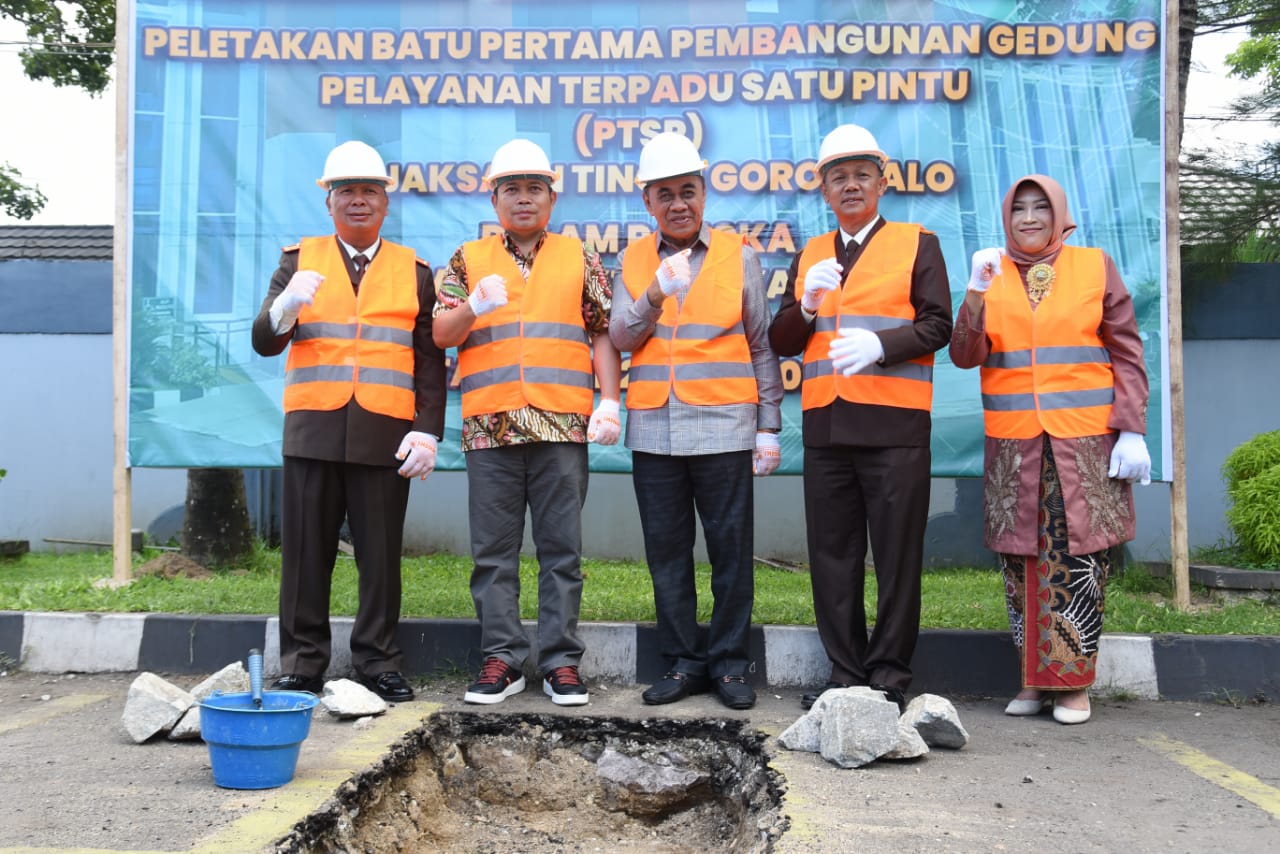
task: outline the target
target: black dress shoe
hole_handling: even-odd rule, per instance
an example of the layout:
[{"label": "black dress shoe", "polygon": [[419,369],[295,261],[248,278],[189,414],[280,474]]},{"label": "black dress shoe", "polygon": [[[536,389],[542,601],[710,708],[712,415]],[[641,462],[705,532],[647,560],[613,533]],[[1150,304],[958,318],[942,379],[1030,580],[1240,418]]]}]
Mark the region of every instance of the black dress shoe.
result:
[{"label": "black dress shoe", "polygon": [[886,699],[895,703],[898,707],[900,714],[905,711],[906,703],[905,694],[903,690],[896,688],[878,684],[871,684],[870,688],[885,695]]},{"label": "black dress shoe", "polygon": [[705,693],[709,687],[709,682],[706,676],[689,674],[678,671],[670,671],[659,681],[642,693],[642,700],[647,704],[654,705],[667,704],[681,700],[692,694]]},{"label": "black dress shoe", "polygon": [[821,695],[829,690],[845,688],[851,686],[846,684],[833,681],[828,681],[821,689],[811,692],[803,694],[801,698],[801,705],[802,709],[807,710],[811,709]]},{"label": "black dress shoe", "polygon": [[319,695],[323,693],[323,677],[307,677],[296,674],[285,674],[274,681],[268,690],[297,691],[308,692]]},{"label": "black dress shoe", "polygon": [[747,685],[743,676],[737,675],[727,675],[713,680],[716,690],[723,704],[730,709],[743,710],[752,708],[756,701],[756,695],[751,686]]},{"label": "black dress shoe", "polygon": [[415,696],[413,689],[403,675],[397,671],[389,671],[371,676],[359,675],[359,682],[387,702],[404,702],[413,700]]}]

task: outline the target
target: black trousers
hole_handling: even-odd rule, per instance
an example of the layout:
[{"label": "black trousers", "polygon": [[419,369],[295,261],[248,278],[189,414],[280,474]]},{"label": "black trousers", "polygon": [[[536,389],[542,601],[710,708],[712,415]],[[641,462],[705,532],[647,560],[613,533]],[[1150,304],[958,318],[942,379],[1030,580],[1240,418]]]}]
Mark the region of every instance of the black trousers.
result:
[{"label": "black trousers", "polygon": [[[930,486],[930,450],[926,447],[806,447],[803,473],[807,533],[816,625],[832,667],[831,680],[847,684],[875,684],[907,690],[912,678],[910,665],[919,630],[923,538],[927,521]],[[878,589],[875,625],[868,639],[864,597],[865,562],[869,537]]]},{"label": "black trousers", "polygon": [[[746,451],[689,456],[672,456],[633,452],[633,481],[643,530],[646,558],[652,579],[661,652],[669,668],[694,675],[745,675],[749,668],[749,632],[754,595],[752,455]],[[696,533],[695,513],[700,518],[711,568],[712,613],[705,639],[699,635],[693,553]]]},{"label": "black trousers", "polygon": [[358,572],[358,609],[351,636],[351,658],[356,672],[367,676],[402,669],[402,655],[395,638],[401,603],[401,550],[410,481],[397,475],[395,467],[360,465],[286,456],[283,463],[282,562],[279,627],[281,671],[310,678],[323,676],[331,657],[329,599],[339,534],[344,517],[348,518]]}]

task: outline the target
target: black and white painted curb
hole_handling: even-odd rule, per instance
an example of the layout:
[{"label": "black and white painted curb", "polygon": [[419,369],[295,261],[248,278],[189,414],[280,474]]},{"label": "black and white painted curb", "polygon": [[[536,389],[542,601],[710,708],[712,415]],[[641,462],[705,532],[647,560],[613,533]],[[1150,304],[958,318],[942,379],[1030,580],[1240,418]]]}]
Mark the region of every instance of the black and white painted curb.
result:
[{"label": "black and white painted curb", "polygon": [[[208,673],[246,657],[249,648],[263,649],[265,670],[271,676],[279,671],[277,620],[266,616],[204,616],[153,614],[0,612],[0,663],[32,672],[109,672]],[[1103,634],[1094,691],[1144,699],[1199,700],[1280,700],[1280,637]],[[913,663],[915,675],[910,692],[1003,697],[1018,691],[1017,654],[1007,631],[922,630]],[[580,623],[579,630],[587,649],[581,664],[584,677],[621,684],[648,684],[660,678],[665,669],[654,625],[642,623]],[[751,633],[752,683],[775,690],[795,690],[823,684],[830,672],[817,632],[810,626],[754,626]],[[479,625],[473,620],[402,619],[398,635],[407,674],[472,673],[481,663]],[[332,619],[333,657],[328,676],[349,675],[351,618]]]}]

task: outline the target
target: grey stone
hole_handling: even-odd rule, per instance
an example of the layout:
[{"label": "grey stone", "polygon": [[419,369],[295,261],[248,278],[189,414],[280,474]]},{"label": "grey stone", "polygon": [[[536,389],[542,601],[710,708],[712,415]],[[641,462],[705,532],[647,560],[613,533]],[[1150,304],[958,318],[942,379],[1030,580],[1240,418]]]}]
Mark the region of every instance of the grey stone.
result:
[{"label": "grey stone", "polygon": [[838,697],[863,697],[888,702],[884,694],[867,686],[858,685],[829,691],[820,696],[819,702],[815,704],[815,709],[820,703],[826,705]]},{"label": "grey stone", "polygon": [[706,774],[670,765],[663,765],[620,753],[612,748],[605,748],[597,762],[597,772],[606,779],[635,791],[653,794],[675,789],[683,791],[705,779]]},{"label": "grey stone", "polygon": [[230,693],[248,692],[250,688],[250,681],[248,673],[240,662],[236,661],[213,674],[192,688],[189,692],[197,702],[205,700],[215,691],[219,691],[225,694]]},{"label": "grey stone", "polygon": [[604,749],[596,763],[597,773],[606,783],[606,799],[624,807],[629,814],[661,815],[693,797],[695,790],[706,784],[708,777],[706,773],[624,754],[611,747]]},{"label": "grey stone", "polygon": [[201,738],[200,706],[196,703],[184,713],[181,718],[168,733],[168,739],[175,741],[193,740]]},{"label": "grey stone", "polygon": [[831,703],[842,697],[855,697],[878,702],[887,702],[883,694],[866,686],[852,686],[847,688],[830,690],[820,695],[809,712],[799,718],[779,736],[779,742],[784,748],[797,751],[821,752],[821,744],[823,720]]},{"label": "grey stone", "polygon": [[961,749],[968,743],[969,737],[952,703],[944,697],[932,694],[922,694],[912,700],[903,714],[904,719],[919,732],[925,743],[932,747],[940,747],[952,749]]},{"label": "grey stone", "polygon": [[348,679],[340,679],[326,682],[324,686],[324,695],[320,701],[330,714],[340,718],[356,718],[386,713],[388,704],[374,693],[358,683]]},{"label": "grey stone", "polygon": [[821,726],[820,753],[825,759],[843,768],[861,767],[893,750],[899,744],[898,725],[899,716],[897,706],[878,692],[858,692],[851,688],[828,692]]},{"label": "grey stone", "polygon": [[130,685],[121,721],[125,730],[136,743],[143,743],[155,735],[170,730],[195,701],[191,694],[150,672],[142,672]]},{"label": "grey stone", "polygon": [[800,717],[779,736],[779,742],[784,748],[795,751],[819,752],[820,748],[822,721],[822,716],[821,712],[815,713],[811,708],[810,712]]},{"label": "grey stone", "polygon": [[914,759],[929,753],[929,747],[918,731],[907,720],[904,714],[898,721],[898,744],[888,753],[881,758],[888,760],[903,760]]}]

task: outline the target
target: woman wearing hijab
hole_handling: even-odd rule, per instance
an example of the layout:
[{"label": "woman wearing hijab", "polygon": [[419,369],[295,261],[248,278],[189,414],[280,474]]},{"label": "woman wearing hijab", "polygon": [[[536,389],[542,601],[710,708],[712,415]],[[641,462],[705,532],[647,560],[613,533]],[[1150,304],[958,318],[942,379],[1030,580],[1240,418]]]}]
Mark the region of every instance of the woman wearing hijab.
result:
[{"label": "woman wearing hijab", "polygon": [[1131,482],[1150,483],[1150,458],[1144,440],[1148,385],[1133,304],[1114,262],[1103,250],[1063,245],[1074,228],[1062,187],[1050,177],[1031,174],[1014,183],[1001,204],[1007,245],[973,253],[971,277],[949,346],[952,363],[961,368],[980,366],[985,431],[984,490],[985,543],[1000,557],[1012,633],[1021,658],[1021,690],[1005,709],[1009,715],[1033,716],[1051,707],[1060,724],[1081,724],[1091,716],[1087,689],[1094,681],[1111,547],[1134,538],[1135,529]]}]

